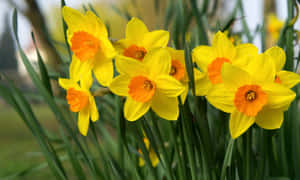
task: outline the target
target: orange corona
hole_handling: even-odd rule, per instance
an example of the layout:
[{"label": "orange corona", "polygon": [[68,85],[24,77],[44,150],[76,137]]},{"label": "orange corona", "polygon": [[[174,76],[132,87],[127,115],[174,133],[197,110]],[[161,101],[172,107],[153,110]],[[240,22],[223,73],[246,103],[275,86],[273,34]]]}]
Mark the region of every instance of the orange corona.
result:
[{"label": "orange corona", "polygon": [[79,112],[81,110],[87,105],[89,101],[88,94],[83,91],[77,90],[73,89],[75,88],[69,88],[67,92],[67,96],[66,98],[67,100],[71,111],[75,112]]},{"label": "orange corona", "polygon": [[77,31],[79,32],[75,32],[72,37],[71,40],[72,46],[71,44],[71,49],[74,53],[81,61],[85,61],[90,59],[94,57],[100,48],[100,42],[97,38],[90,34],[86,32],[82,31]]},{"label": "orange corona", "polygon": [[142,61],[143,60],[145,55],[147,54],[147,50],[143,47],[141,47],[134,45],[132,45],[130,46],[124,50],[123,55],[129,57]]},{"label": "orange corona", "polygon": [[221,72],[222,66],[224,63],[228,63],[232,64],[231,63],[228,59],[221,57],[219,57],[217,58],[210,63],[207,68],[208,72],[208,76],[210,80],[213,83],[211,84],[215,84],[222,83]]},{"label": "orange corona", "polygon": [[256,116],[257,114],[263,107],[267,102],[267,94],[262,90],[260,86],[256,85],[245,85],[240,87],[239,87],[236,93],[235,94],[234,102],[235,106],[239,112],[241,112],[248,116]]},{"label": "orange corona", "polygon": [[139,102],[147,102],[152,99],[153,96],[155,92],[156,86],[156,84],[151,80],[146,77],[142,76],[137,76],[132,78],[128,86],[129,90],[129,92],[128,92],[132,99],[133,99]]},{"label": "orange corona", "polygon": [[176,60],[172,60],[171,65],[171,70],[169,74],[179,81],[183,79],[185,75],[185,70],[183,65],[180,61],[175,59]]}]

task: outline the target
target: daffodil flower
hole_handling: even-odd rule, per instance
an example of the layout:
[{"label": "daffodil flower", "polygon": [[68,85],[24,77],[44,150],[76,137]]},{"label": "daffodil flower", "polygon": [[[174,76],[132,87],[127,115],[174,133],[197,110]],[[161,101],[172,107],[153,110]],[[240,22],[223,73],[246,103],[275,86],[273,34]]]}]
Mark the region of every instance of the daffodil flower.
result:
[{"label": "daffodil flower", "polygon": [[181,95],[185,88],[179,81],[169,75],[171,68],[171,58],[167,50],[161,48],[148,52],[143,61],[143,63],[134,59],[123,56],[116,56],[116,67],[120,75],[113,80],[109,87],[112,92],[118,95],[127,97],[124,107],[124,115],[127,120],[134,121],[144,115],[151,107],[153,111],[161,117],[168,120],[177,120],[179,113],[177,96]]},{"label": "daffodil flower", "polygon": [[242,44],[235,46],[233,44],[227,37],[225,34],[219,31],[213,38],[212,46],[206,46],[202,45],[197,47],[193,50],[192,55],[193,61],[195,61],[205,75],[201,83],[202,85],[195,89],[196,91],[196,95],[201,96],[205,96],[211,88],[212,86],[217,84],[222,83],[221,72],[222,67],[224,63],[232,64],[239,67],[244,66],[248,63],[242,60],[245,59],[242,57],[258,54],[258,49],[254,45],[250,44]]},{"label": "daffodil flower", "polygon": [[[169,51],[171,58],[171,69],[169,74],[182,83],[182,84],[185,88],[184,92],[181,95],[181,102],[184,103],[186,99],[189,89],[189,80],[188,75],[186,70],[185,59],[184,50],[177,50],[168,47],[167,50]],[[196,89],[198,86],[202,86],[202,85],[201,81],[204,76],[204,73],[202,73],[197,69],[195,68],[193,69],[194,75]]]},{"label": "daffodil flower", "polygon": [[285,64],[286,60],[285,52],[284,52],[282,48],[278,47],[273,47],[269,49],[265,51],[265,53],[272,57],[273,61],[274,62],[276,71],[275,82],[283,85],[289,88],[291,88],[293,87],[300,82],[300,75],[293,72],[282,70]]},{"label": "daffodil flower", "polygon": [[73,9],[65,6],[62,10],[63,17],[68,27],[67,34],[68,42],[73,53],[72,61],[70,67],[71,73],[75,74],[74,80],[78,81],[90,71],[92,70],[96,78],[101,85],[106,86],[110,83],[113,78],[113,66],[112,59],[116,54],[115,50],[108,38],[108,34],[105,26],[103,22],[94,14],[90,11],[87,11],[86,14],[81,14],[80,12]]},{"label": "daffodil flower", "polygon": [[267,29],[268,33],[270,33],[273,40],[277,40],[279,37],[280,32],[284,24],[284,22],[278,19],[275,14],[270,14],[269,16],[268,14],[267,21]]},{"label": "daffodil flower", "polygon": [[287,110],[290,104],[295,99],[295,93],[286,87],[274,82],[276,72],[275,67],[270,56],[266,54],[261,54],[256,56],[251,57],[251,60],[245,69],[242,69],[232,65],[229,63],[225,63],[222,68],[221,74],[223,83],[215,85],[207,95],[207,99],[211,104],[225,112],[230,113],[230,120],[229,124],[231,136],[234,138],[238,137],[246,131],[251,125],[255,123],[259,126],[265,129],[275,129],[280,128],[283,121],[283,112]]},{"label": "daffodil flower", "polygon": [[[144,137],[143,141],[144,141],[145,146],[149,153],[149,158],[151,162],[153,167],[156,167],[159,162],[159,160],[154,150],[153,149],[152,147],[151,149],[150,143],[148,138]],[[145,165],[144,159],[140,157],[139,160],[139,166],[141,167]],[[143,154],[141,150],[140,148],[138,151],[142,156]]]},{"label": "daffodil flower", "polygon": [[147,53],[148,53],[153,49],[157,48],[166,47],[168,43],[169,37],[169,32],[167,31],[161,30],[157,30],[150,32],[148,30],[146,26],[142,21],[137,18],[133,17],[128,23],[126,27],[126,31],[125,38],[118,41],[115,45],[116,48],[120,55],[136,59],[137,60],[142,61]]},{"label": "daffodil flower", "polygon": [[94,98],[90,92],[89,90],[92,84],[92,79],[91,72],[87,74],[80,80],[80,86],[77,81],[73,79],[69,79],[59,78],[59,85],[64,88],[67,92],[66,98],[69,105],[70,110],[77,113],[78,111],[78,128],[81,134],[85,136],[87,135],[89,125],[90,117],[92,121],[96,121],[100,118],[98,112]]}]

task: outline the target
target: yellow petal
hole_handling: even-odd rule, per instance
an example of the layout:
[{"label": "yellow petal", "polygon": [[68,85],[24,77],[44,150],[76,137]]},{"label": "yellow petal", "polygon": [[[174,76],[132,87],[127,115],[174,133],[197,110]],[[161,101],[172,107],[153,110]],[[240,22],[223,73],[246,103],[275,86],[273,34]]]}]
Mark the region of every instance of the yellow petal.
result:
[{"label": "yellow petal", "polygon": [[189,86],[187,82],[184,86],[184,90],[182,94],[180,96],[182,104],[184,104],[189,91]]},{"label": "yellow petal", "polygon": [[89,90],[92,85],[93,81],[93,79],[91,71],[88,72],[88,73],[82,76],[80,83],[81,88],[86,89],[84,90]]},{"label": "yellow petal", "polygon": [[262,87],[264,92],[266,92],[268,97],[268,101],[266,105],[266,108],[273,109],[278,109],[287,110],[290,104],[295,98],[296,95],[292,90],[288,89],[288,88],[276,83],[267,83]]},{"label": "yellow petal", "polygon": [[270,48],[264,52],[266,53],[264,54],[268,54],[272,59],[275,64],[276,70],[276,72],[280,71],[284,67],[286,60],[286,56],[284,50],[281,48],[276,46],[271,48]]},{"label": "yellow petal", "polygon": [[89,125],[89,121],[90,115],[89,108],[87,105],[86,107],[82,109],[79,113],[78,118],[78,127],[81,134],[85,136],[87,135]]},{"label": "yellow petal", "polygon": [[128,94],[129,89],[128,86],[130,82],[130,77],[127,75],[120,75],[115,78],[114,78],[109,87],[109,88],[113,93],[118,95],[121,96],[127,96]]},{"label": "yellow petal", "polygon": [[250,57],[248,60],[249,60],[248,66],[245,68],[248,73],[257,81],[269,83],[267,82],[273,82],[275,78],[275,66],[270,56],[265,54],[258,54],[260,55]]},{"label": "yellow petal", "polygon": [[95,122],[96,121],[99,119],[99,115],[95,101],[94,97],[90,95],[89,98],[89,108],[91,109],[89,109],[91,117],[91,120]]},{"label": "yellow petal", "polygon": [[251,82],[251,78],[249,74],[245,71],[240,68],[234,66],[228,63],[224,63],[222,67],[221,73],[223,82],[225,87],[231,89],[236,89],[243,85],[248,84]]},{"label": "yellow petal", "polygon": [[83,25],[85,21],[84,21],[85,19],[83,14],[82,14],[78,11],[69,7],[65,6],[64,6],[62,10],[62,13],[64,20],[66,23],[69,29],[72,29],[77,27]]},{"label": "yellow petal", "polygon": [[155,80],[157,90],[158,90],[163,94],[168,97],[176,97],[182,94],[185,88],[184,87],[180,82],[171,76],[169,75],[161,75]]},{"label": "yellow petal", "polygon": [[139,41],[144,38],[144,36],[148,31],[147,27],[146,26],[142,21],[135,17],[133,17],[128,23],[126,27],[126,39],[130,39],[135,42]]},{"label": "yellow petal", "polygon": [[230,133],[233,139],[235,139],[245,132],[255,121],[255,117],[253,117],[247,116],[242,113],[237,111],[238,110],[234,110],[231,114],[230,116],[229,125],[230,129]]},{"label": "yellow petal", "polygon": [[90,23],[86,23],[86,27],[88,24],[89,28],[89,31],[94,32],[95,32],[96,37],[100,37],[102,36],[107,37],[108,35],[107,30],[105,25],[93,12],[89,11],[87,11],[85,15],[85,17],[86,21],[84,22],[88,22]]},{"label": "yellow petal", "polygon": [[95,64],[93,70],[95,76],[97,80],[101,85],[105,86],[109,86],[113,78],[114,71],[113,69],[113,65],[112,61],[109,61],[101,62],[101,60],[98,60]]},{"label": "yellow petal", "polygon": [[279,71],[276,75],[280,80],[282,85],[287,86],[285,87],[291,88],[298,84],[300,81],[300,75],[293,72],[285,71]]},{"label": "yellow petal", "polygon": [[234,91],[230,90],[223,85],[224,84],[216,84],[211,88],[206,97],[210,104],[211,104],[217,108],[225,112],[230,113],[235,109],[234,104]]},{"label": "yellow petal", "polygon": [[78,83],[70,79],[60,78],[58,80],[59,84],[62,88],[66,89],[66,90],[70,88],[79,88],[78,84],[76,84]]},{"label": "yellow petal", "polygon": [[154,96],[153,97],[151,107],[154,112],[159,116],[167,120],[177,120],[179,115],[179,113],[178,102],[177,97],[168,97],[158,91],[156,91]]},{"label": "yellow petal", "polygon": [[165,49],[159,48],[161,49],[156,49],[149,52],[145,57],[143,61],[143,63],[147,66],[150,71],[150,76],[154,78],[158,76],[159,75],[164,74],[169,75],[169,73],[171,69],[171,58],[167,50]]},{"label": "yellow petal", "polygon": [[149,155],[149,157],[151,161],[153,167],[156,167],[159,162],[159,160],[155,152],[152,148],[150,148]]},{"label": "yellow petal", "polygon": [[197,64],[203,72],[207,72],[207,67],[217,56],[212,47],[206,46],[197,46],[199,47],[194,48],[192,52],[192,57],[193,61],[197,63]]},{"label": "yellow petal", "polygon": [[125,118],[129,121],[135,121],[141,117],[149,110],[150,106],[150,102],[142,103],[143,102],[138,102],[134,100],[129,96],[128,96],[125,103],[124,108],[124,114]]},{"label": "yellow petal", "polygon": [[283,111],[275,109],[268,109],[264,108],[263,110],[259,112],[256,118],[256,124],[258,124],[261,128],[268,129],[277,129],[281,127],[283,120]]},{"label": "yellow petal", "polygon": [[101,47],[101,52],[100,55],[102,55],[101,53],[103,53],[104,57],[103,57],[99,57],[99,59],[101,58],[102,61],[103,58],[106,59],[110,60],[115,57],[117,53],[110,40],[106,37],[102,37],[101,39],[100,37]]},{"label": "yellow petal", "polygon": [[177,60],[181,62],[185,69],[185,57],[184,50],[178,50],[168,47],[166,48],[170,54],[172,60]]},{"label": "yellow petal", "polygon": [[145,34],[143,41],[143,44],[142,44],[148,51],[152,49],[157,48],[166,47],[168,43],[169,39],[169,32],[167,31],[161,30],[157,30]]},{"label": "yellow petal", "polygon": [[144,159],[140,157],[139,158],[139,166],[142,167],[145,165]]},{"label": "yellow petal", "polygon": [[217,55],[217,57],[222,57],[226,58],[231,61],[235,56],[236,54],[236,50],[233,44],[232,43],[225,34],[219,31],[214,37],[213,39],[212,46],[215,51],[216,51]]},{"label": "yellow petal", "polygon": [[233,60],[233,64],[239,67],[242,67],[248,64],[247,60],[244,59],[249,56],[254,56],[258,54],[258,49],[255,45],[248,43],[244,44],[241,44],[236,46],[236,55],[234,59]]},{"label": "yellow petal", "polygon": [[116,63],[116,68],[120,74],[126,74],[130,76],[134,76],[138,74],[147,74],[148,72],[148,71],[144,64],[141,62],[132,58],[130,58],[123,56],[117,56],[116,58],[115,65]]},{"label": "yellow petal", "polygon": [[208,92],[212,87],[212,84],[208,77],[207,73],[201,72],[198,70],[194,69],[195,88],[195,95],[198,96],[206,96]]},{"label": "yellow petal", "polygon": [[79,81],[83,75],[87,74],[91,70],[93,66],[93,62],[88,60],[89,61],[82,61],[78,59],[75,55],[73,55],[71,64],[70,65],[70,79],[73,79],[75,81]]},{"label": "yellow petal", "polygon": [[113,45],[118,54],[122,55],[124,51],[124,49],[130,46],[131,45],[131,41],[127,39],[122,39],[120,40],[116,41],[118,42],[113,43]]}]

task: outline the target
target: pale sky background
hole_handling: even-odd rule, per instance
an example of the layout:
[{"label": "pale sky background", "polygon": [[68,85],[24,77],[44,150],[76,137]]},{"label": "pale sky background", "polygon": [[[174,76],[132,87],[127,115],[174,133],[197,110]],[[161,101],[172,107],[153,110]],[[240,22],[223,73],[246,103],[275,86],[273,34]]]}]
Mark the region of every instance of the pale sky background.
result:
[{"label": "pale sky background", "polygon": [[[263,5],[262,0],[243,0],[244,7],[245,11],[246,19],[250,28],[250,29],[254,31],[257,24],[262,24],[263,9]],[[28,46],[31,42],[31,36],[30,34],[31,30],[30,25],[27,21],[23,16],[19,14],[19,25],[19,29],[20,39],[22,47]],[[8,0],[0,0],[0,34],[2,34],[4,27],[8,25],[4,23],[4,18],[6,13],[9,12],[9,17],[11,17],[12,12],[12,8],[7,3]],[[278,17],[283,20],[287,17],[287,0],[276,0],[276,2],[280,8],[277,8],[276,12]],[[60,0],[41,0],[38,1],[43,12],[46,12],[48,7],[53,6],[60,6]],[[65,0],[67,5],[73,7],[78,7],[82,3],[94,2],[98,0]],[[230,6],[235,4],[236,0],[228,0],[228,4],[227,6],[229,11],[233,10]],[[254,41],[254,45],[255,43],[260,48],[260,39],[259,35]],[[296,28],[300,30],[300,20],[298,20],[296,24]],[[119,0],[109,0],[109,2],[115,2]],[[19,3],[23,0],[14,0]]]}]

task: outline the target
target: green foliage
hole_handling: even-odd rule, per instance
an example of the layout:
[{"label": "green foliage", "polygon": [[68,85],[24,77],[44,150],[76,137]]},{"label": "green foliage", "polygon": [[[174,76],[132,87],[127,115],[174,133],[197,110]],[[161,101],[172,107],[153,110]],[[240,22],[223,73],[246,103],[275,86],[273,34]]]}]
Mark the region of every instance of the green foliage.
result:
[{"label": "green foliage", "polygon": [[[180,116],[177,121],[171,122],[159,118],[151,111],[136,122],[126,121],[123,116],[123,107],[124,99],[110,94],[96,99],[99,106],[100,120],[95,123],[91,122],[88,136],[84,137],[80,135],[76,127],[76,116],[68,110],[65,102],[61,103],[62,99],[54,96],[50,81],[56,79],[51,76],[46,67],[38,49],[36,49],[40,74],[35,71],[19,44],[18,32],[17,12],[14,10],[13,21],[13,27],[18,49],[24,64],[38,92],[37,96],[42,98],[54,115],[59,125],[59,133],[55,134],[43,126],[33,110],[27,98],[5,75],[1,76],[1,81],[5,81],[6,85],[0,84],[0,95],[20,116],[36,140],[44,157],[44,162],[7,176],[6,180],[41,172],[41,167],[48,166],[55,178],[60,179],[68,179],[74,176],[78,179],[164,179],[172,180],[197,179],[217,180],[250,179],[268,179],[272,180],[299,179],[300,145],[300,122],[297,103],[299,96],[285,115],[285,121],[282,129],[270,131],[260,129],[255,126],[248,130],[246,134],[236,140],[231,139],[228,130],[228,114],[219,111],[214,108],[202,97],[195,97],[193,70],[195,66],[191,58],[191,49],[200,44],[208,44],[209,40],[207,33],[209,29],[219,29],[215,27],[211,27],[205,23],[212,14],[208,10],[209,1],[205,0],[200,9],[196,0],[185,1],[181,0],[174,1],[168,0],[164,18],[163,28],[171,30],[174,47],[184,49],[188,75],[191,80],[189,85],[192,90],[184,104],[180,103]],[[293,19],[293,11],[295,4],[288,0],[289,16],[279,39],[278,44],[286,49],[287,59],[286,69],[294,71],[294,50],[293,46],[294,36],[293,24],[288,23]],[[236,12],[240,11],[243,17],[242,1],[239,0],[231,15],[221,29],[223,31],[230,29],[231,24],[236,20]],[[156,168],[152,166],[149,150],[144,143],[144,135],[148,138],[151,145],[160,162]],[[244,34],[250,43],[254,37],[250,32],[244,18],[241,18]],[[112,8],[126,19],[130,19],[130,14],[115,7]],[[154,0],[156,13],[160,13],[160,1]],[[69,51],[69,61],[60,60],[62,66],[67,66],[71,59],[71,52]],[[145,166],[139,167],[139,158],[144,158]],[[186,39],[186,33],[190,33],[191,42]],[[66,74],[66,72],[54,72],[58,74]],[[64,22],[64,32],[66,32],[66,26]],[[298,93],[298,86],[294,90]],[[90,4],[89,8],[94,10]],[[66,4],[61,0],[62,5]]]}]

